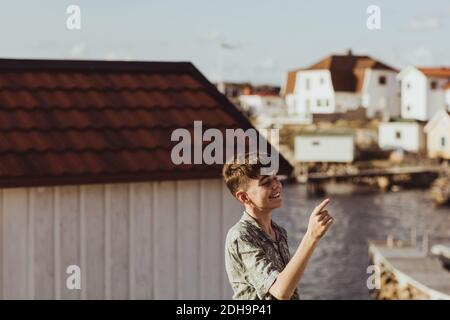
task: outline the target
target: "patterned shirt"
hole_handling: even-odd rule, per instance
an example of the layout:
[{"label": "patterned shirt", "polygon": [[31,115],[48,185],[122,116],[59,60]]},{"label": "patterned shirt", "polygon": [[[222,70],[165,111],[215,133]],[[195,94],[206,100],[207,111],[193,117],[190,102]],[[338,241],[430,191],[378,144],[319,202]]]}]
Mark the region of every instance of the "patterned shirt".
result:
[{"label": "patterned shirt", "polygon": [[[280,272],[285,268],[290,259],[286,230],[272,221],[271,222],[276,235],[276,240],[271,239],[263,230],[254,218],[244,211],[242,218],[229,230],[226,238],[225,251],[225,263],[226,271],[234,293],[233,299],[258,300],[272,300],[276,298],[269,293],[270,288],[275,281]],[[290,300],[299,300],[297,288],[292,296]]]}]

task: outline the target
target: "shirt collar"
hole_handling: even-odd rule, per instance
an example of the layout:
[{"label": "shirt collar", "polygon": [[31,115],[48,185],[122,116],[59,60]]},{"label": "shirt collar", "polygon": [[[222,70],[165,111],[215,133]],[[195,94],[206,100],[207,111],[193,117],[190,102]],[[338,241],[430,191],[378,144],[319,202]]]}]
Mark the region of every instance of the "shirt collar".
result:
[{"label": "shirt collar", "polygon": [[264,235],[264,237],[273,242],[277,242],[281,241],[281,239],[285,237],[283,233],[276,223],[272,220],[271,221],[272,226],[276,232],[276,234],[277,240],[274,241],[270,236],[266,234],[266,233],[259,224],[256,219],[249,214],[244,210],[241,220],[246,221],[253,225],[254,226]]}]

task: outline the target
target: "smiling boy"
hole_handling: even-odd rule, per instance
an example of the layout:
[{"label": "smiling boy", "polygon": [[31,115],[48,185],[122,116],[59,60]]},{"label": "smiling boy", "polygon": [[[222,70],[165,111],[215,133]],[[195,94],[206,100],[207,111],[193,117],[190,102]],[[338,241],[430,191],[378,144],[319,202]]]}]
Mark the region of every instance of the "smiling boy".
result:
[{"label": "smiling boy", "polygon": [[325,200],[315,208],[310,217],[307,231],[291,259],[289,252],[286,230],[272,221],[272,211],[282,206],[282,186],[275,175],[261,175],[262,163],[260,156],[246,154],[244,162],[242,159],[226,163],[223,168],[223,178],[232,195],[246,208],[240,220],[228,231],[225,247],[225,258],[226,270],[231,285],[234,292],[233,299],[286,300],[295,300],[299,299],[297,287],[312,254],[320,239],[326,232],[334,221],[325,208],[330,199]]}]

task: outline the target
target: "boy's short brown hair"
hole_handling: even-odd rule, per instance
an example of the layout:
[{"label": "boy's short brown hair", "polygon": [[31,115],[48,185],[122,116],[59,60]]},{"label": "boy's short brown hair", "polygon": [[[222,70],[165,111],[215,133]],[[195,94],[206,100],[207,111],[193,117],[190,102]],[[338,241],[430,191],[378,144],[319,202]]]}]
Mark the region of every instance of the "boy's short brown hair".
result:
[{"label": "boy's short brown hair", "polygon": [[246,190],[249,179],[258,179],[261,174],[261,168],[268,166],[262,163],[261,162],[261,158],[267,155],[252,153],[246,153],[246,154],[235,157],[224,164],[222,172],[223,177],[224,181],[231,193],[235,196],[236,192],[240,190]]}]

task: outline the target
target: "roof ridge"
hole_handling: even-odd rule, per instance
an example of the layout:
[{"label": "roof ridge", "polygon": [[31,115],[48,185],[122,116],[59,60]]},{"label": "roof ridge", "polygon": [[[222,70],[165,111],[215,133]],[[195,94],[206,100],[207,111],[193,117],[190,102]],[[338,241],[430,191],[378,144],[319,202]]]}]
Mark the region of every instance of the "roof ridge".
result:
[{"label": "roof ridge", "polygon": [[117,92],[118,90],[123,91],[134,92],[138,91],[151,92],[155,91],[164,93],[171,92],[178,93],[183,91],[194,92],[204,91],[204,87],[190,88],[186,87],[180,88],[157,88],[133,87],[105,87],[101,88],[89,87],[81,88],[83,87],[74,87],[70,88],[66,87],[50,87],[38,86],[34,87],[28,86],[29,87],[22,86],[18,86],[14,87],[4,86],[0,85],[0,92],[8,90],[11,91],[19,91],[38,90],[48,92],[53,92],[60,91],[65,93],[68,92],[85,92],[89,91],[98,92],[110,92],[108,91]]},{"label": "roof ridge", "polygon": [[182,73],[191,70],[193,66],[191,62],[187,61],[127,61],[113,60],[109,61],[105,60],[82,60],[60,59],[24,59],[0,58],[0,70],[4,69],[21,71],[26,70],[79,70],[96,72],[96,73],[104,71],[141,71],[150,70],[155,72],[176,71],[175,73]]},{"label": "roof ridge", "polygon": [[[171,126],[155,125],[151,127],[147,127],[140,125],[135,127],[127,126],[105,127],[70,127],[72,126],[64,127],[40,128],[22,128],[18,127],[6,128],[0,128],[0,133],[4,133],[15,132],[20,131],[21,133],[34,132],[38,132],[43,133],[63,131],[65,132],[70,131],[75,131],[79,132],[91,130],[92,131],[105,131],[109,130],[113,131],[122,130],[128,130],[132,131],[141,130],[159,130],[164,131],[171,128],[190,129],[194,130],[192,126]],[[213,126],[205,124],[202,124],[202,130],[213,129],[233,129],[221,123]]]},{"label": "roof ridge", "polygon": [[166,146],[161,144],[150,147],[136,146],[125,149],[121,147],[92,148],[94,147],[65,149],[48,148],[42,149],[32,148],[21,150],[8,150],[0,149],[0,155],[10,155],[35,154],[42,154],[55,153],[55,154],[72,153],[76,154],[83,153],[93,153],[97,154],[99,151],[108,152],[120,153],[121,152],[133,152],[144,151],[149,152],[161,149],[161,150],[165,150]]},{"label": "roof ridge", "polygon": [[21,105],[13,107],[1,107],[0,112],[8,112],[13,113],[19,111],[34,112],[38,112],[45,111],[43,112],[58,111],[64,112],[77,111],[81,112],[96,111],[101,112],[112,111],[133,112],[138,111],[169,110],[172,108],[180,109],[199,110],[214,110],[214,107],[203,104],[198,106],[194,107],[187,105],[176,105],[164,106],[160,105],[148,106],[141,105],[130,107],[128,109],[124,109],[120,106],[115,107],[111,106],[96,107],[91,105],[86,107],[61,107],[49,106],[27,107]]}]

